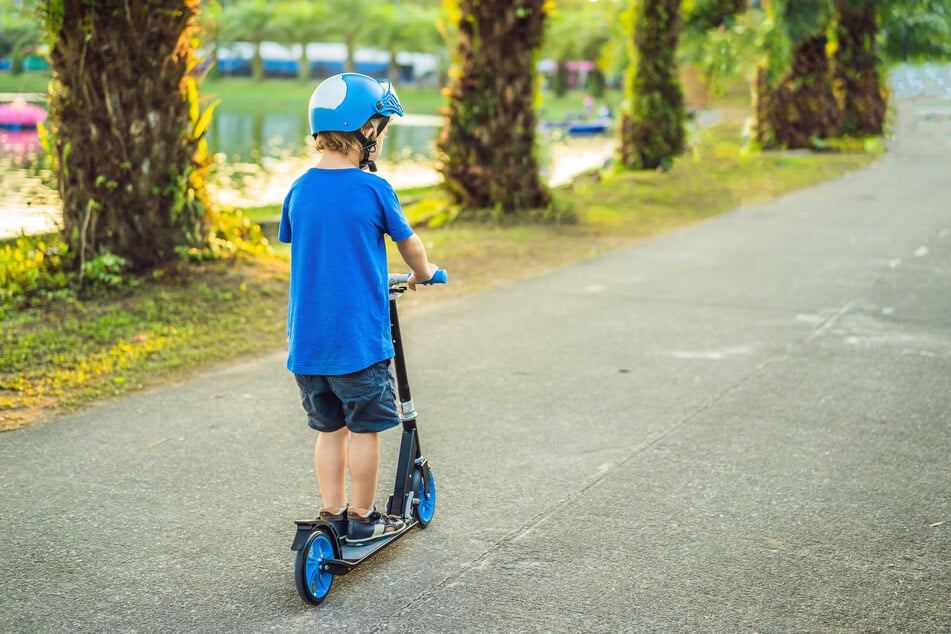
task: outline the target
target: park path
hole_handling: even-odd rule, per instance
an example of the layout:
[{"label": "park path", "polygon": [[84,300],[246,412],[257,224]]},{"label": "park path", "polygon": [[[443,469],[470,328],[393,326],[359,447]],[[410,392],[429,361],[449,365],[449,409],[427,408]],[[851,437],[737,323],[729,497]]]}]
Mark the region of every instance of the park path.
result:
[{"label": "park path", "polygon": [[[327,601],[316,609],[302,605],[293,585],[292,519],[312,514],[316,503],[308,431],[281,352],[0,437],[0,632],[186,631],[507,632],[934,632],[951,630],[951,240],[951,103],[936,100],[902,101],[889,155],[865,171],[761,205],[741,209],[617,252],[412,314],[404,326],[424,450],[435,469],[440,494],[434,522],[335,584]],[[384,456],[393,456],[396,434],[387,437]],[[380,492],[392,481],[387,457]]]}]

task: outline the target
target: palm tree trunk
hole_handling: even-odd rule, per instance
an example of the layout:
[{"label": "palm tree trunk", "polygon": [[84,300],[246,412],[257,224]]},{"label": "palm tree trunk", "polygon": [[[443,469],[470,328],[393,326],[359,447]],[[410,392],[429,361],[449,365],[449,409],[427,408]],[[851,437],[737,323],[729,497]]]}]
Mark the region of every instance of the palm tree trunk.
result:
[{"label": "palm tree trunk", "polygon": [[466,209],[496,208],[505,212],[546,207],[551,203],[550,193],[541,181],[535,146],[537,121],[534,106],[537,50],[541,43],[545,17],[545,0],[460,0],[461,16],[456,50],[458,69],[449,86],[448,120],[437,143],[443,157],[441,168],[446,187],[456,203]]},{"label": "palm tree trunk", "polygon": [[860,0],[837,0],[838,21],[837,26],[838,47],[835,57],[835,81],[842,88],[841,125],[840,134],[860,136],[882,135],[886,110],[885,91],[878,72],[878,59],[876,49],[876,40],[878,29],[876,3]]},{"label": "palm tree trunk", "polygon": [[352,33],[347,33],[344,37],[346,49],[345,72],[351,73],[355,72],[356,64],[355,65],[356,39]]},{"label": "palm tree trunk", "polygon": [[683,93],[679,80],[676,52],[681,23],[680,14],[680,0],[635,0],[628,14],[631,43],[632,62],[628,69],[625,92],[629,106],[621,112],[619,156],[621,164],[631,169],[655,169],[682,152],[684,143],[684,121],[685,115]]},{"label": "palm tree trunk", "polygon": [[303,40],[300,44],[302,48],[301,56],[298,63],[298,71],[297,76],[299,80],[303,81],[310,78],[310,64],[307,53],[307,48],[308,42]]},{"label": "palm tree trunk", "polygon": [[259,80],[263,80],[265,75],[264,70],[264,64],[261,51],[262,41],[260,40],[254,40],[254,49],[251,61],[251,68],[252,78]]},{"label": "palm tree trunk", "polygon": [[826,52],[827,38],[823,33],[804,39],[793,51],[791,70],[775,89],[768,93],[764,109],[769,128],[777,144],[790,148],[813,148],[814,140],[836,137],[840,126],[839,110],[832,89],[832,71]]},{"label": "palm tree trunk", "polygon": [[197,0],[130,0],[120,3],[79,0],[58,0],[47,3],[46,22],[55,39],[49,55],[54,78],[49,125],[63,205],[64,236],[77,258],[76,267],[107,250],[126,259],[133,270],[144,270],[175,260],[178,247],[199,244],[204,237],[204,181],[193,159],[200,140],[193,138],[193,106],[185,92],[185,80],[195,63],[190,43]]}]

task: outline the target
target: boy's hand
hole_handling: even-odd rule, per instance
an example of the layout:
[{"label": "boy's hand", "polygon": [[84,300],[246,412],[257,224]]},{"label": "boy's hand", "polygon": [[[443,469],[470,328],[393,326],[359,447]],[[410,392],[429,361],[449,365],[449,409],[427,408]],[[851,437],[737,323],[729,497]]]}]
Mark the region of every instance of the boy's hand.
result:
[{"label": "boy's hand", "polygon": [[414,271],[407,282],[408,289],[415,291],[416,289],[416,285],[426,282],[432,279],[438,269],[437,265],[428,262],[428,275],[420,280],[420,276]]}]

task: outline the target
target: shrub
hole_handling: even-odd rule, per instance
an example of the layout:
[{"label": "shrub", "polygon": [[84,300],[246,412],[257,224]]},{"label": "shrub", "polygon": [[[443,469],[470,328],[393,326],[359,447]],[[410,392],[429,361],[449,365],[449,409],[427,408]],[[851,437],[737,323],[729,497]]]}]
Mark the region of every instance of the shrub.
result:
[{"label": "shrub", "polygon": [[225,260],[242,254],[257,255],[271,254],[273,251],[267,239],[262,233],[259,225],[253,222],[239,209],[229,209],[220,210],[212,208],[208,211],[212,228],[203,248],[181,248],[180,253],[191,261]]},{"label": "shrub", "polygon": [[23,236],[0,246],[0,313],[9,309],[68,294],[72,276],[65,269],[65,257],[68,247],[56,234],[44,236]]},{"label": "shrub", "polygon": [[[80,271],[76,271],[75,263],[67,245],[58,234],[28,236],[24,235],[11,242],[0,244],[0,318],[10,311],[59,300],[131,290],[141,283],[142,279],[129,273],[128,260],[103,249],[93,258],[82,263]],[[226,212],[210,211],[212,228],[205,249],[185,249],[181,254],[184,259],[192,261],[225,260],[244,254],[259,255],[271,252],[271,248],[257,224],[251,223],[239,210]]]}]

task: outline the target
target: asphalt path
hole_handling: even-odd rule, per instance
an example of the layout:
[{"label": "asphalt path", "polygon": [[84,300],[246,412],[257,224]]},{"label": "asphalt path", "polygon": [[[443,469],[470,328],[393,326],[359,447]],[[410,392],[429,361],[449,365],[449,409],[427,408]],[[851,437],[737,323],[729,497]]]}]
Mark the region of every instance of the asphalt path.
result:
[{"label": "asphalt path", "polygon": [[[414,313],[403,324],[424,452],[435,469],[439,496],[434,520],[336,582],[322,606],[306,607],[294,588],[293,518],[312,516],[318,501],[312,466],[313,433],[307,428],[281,352],[0,437],[0,632],[326,632],[951,632],[951,103],[902,101],[889,154],[871,168],[763,205],[747,207],[611,254]],[[379,503],[390,485],[398,433],[386,434]]]}]

